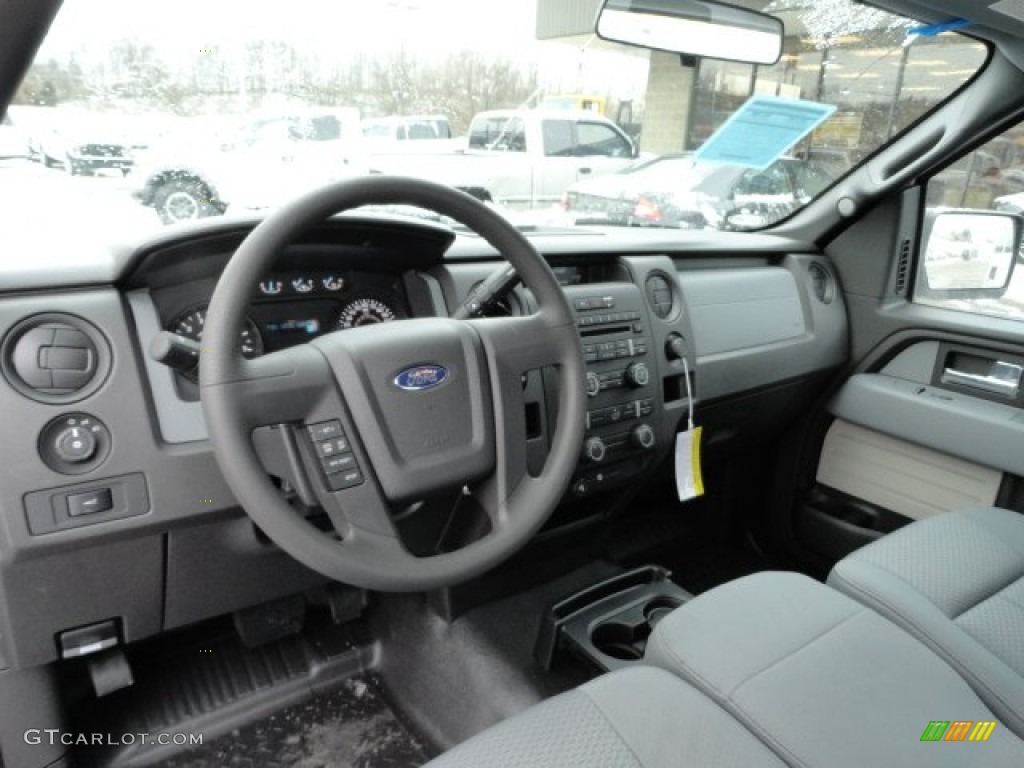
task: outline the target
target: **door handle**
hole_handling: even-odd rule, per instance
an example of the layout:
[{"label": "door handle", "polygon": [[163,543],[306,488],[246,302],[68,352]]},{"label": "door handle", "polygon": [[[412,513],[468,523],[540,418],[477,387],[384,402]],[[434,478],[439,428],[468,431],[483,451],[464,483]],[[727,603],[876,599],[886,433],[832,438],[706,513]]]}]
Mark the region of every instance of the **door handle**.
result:
[{"label": "door handle", "polygon": [[940,381],[944,384],[953,384],[968,388],[972,388],[1013,399],[1019,395],[1021,377],[1024,368],[1015,364],[997,362],[993,364],[992,371],[1004,374],[1003,376],[971,373],[948,367],[944,369]]},{"label": "door handle", "polygon": [[589,167],[585,167],[578,169],[578,173],[581,175],[587,175],[591,173],[592,169]]}]

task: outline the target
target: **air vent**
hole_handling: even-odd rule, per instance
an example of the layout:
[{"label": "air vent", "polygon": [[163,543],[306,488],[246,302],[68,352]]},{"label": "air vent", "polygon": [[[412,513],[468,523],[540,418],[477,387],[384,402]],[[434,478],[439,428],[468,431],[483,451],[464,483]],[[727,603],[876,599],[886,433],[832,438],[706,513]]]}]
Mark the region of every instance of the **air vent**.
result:
[{"label": "air vent", "polygon": [[82,399],[97,388],[109,370],[110,352],[105,340],[96,328],[77,317],[60,314],[44,314],[29,318],[16,325],[6,336],[2,345],[2,361],[3,373],[12,387],[33,400],[49,403],[67,403]]},{"label": "air vent", "polygon": [[904,295],[906,290],[910,262],[911,248],[911,241],[908,237],[901,242],[900,251],[896,268],[895,291],[896,295]]},{"label": "air vent", "polygon": [[658,318],[665,319],[671,315],[674,309],[675,300],[672,285],[667,276],[661,273],[652,273],[645,282],[645,291],[648,303],[651,309]]},{"label": "air vent", "polygon": [[811,262],[808,267],[808,274],[810,278],[811,290],[816,299],[823,304],[829,304],[833,301],[835,293],[835,285],[833,277],[827,269],[819,263],[815,262]]}]

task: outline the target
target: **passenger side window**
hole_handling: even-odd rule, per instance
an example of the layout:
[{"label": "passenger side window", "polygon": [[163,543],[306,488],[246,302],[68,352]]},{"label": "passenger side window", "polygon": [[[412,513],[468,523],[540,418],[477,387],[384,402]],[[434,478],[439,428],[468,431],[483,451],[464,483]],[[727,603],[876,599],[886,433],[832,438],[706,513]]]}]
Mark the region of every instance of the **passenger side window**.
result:
[{"label": "passenger side window", "polygon": [[1009,282],[1003,286],[1007,269],[1001,246],[987,247],[983,232],[958,231],[945,238],[941,227],[936,229],[929,248],[925,240],[931,231],[935,214],[948,209],[975,211],[1002,211],[1024,215],[1024,124],[1018,124],[963,157],[928,180],[925,192],[925,211],[913,298],[915,302],[966,312],[1024,321],[1024,254],[1018,253]]},{"label": "passenger side window", "polygon": [[572,155],[574,146],[573,127],[572,122],[567,120],[543,120],[542,125],[542,133],[544,145],[544,152],[545,156],[567,157]]},{"label": "passenger side window", "polygon": [[601,156],[622,158],[632,156],[632,147],[628,140],[606,125],[598,123],[581,122],[576,125],[577,137],[576,156],[584,157],[589,156]]},{"label": "passenger side window", "polygon": [[797,198],[801,200],[809,200],[817,196],[833,183],[833,177],[823,170],[807,162],[802,162],[793,164],[794,177]]},{"label": "passenger side window", "polygon": [[469,148],[484,149],[515,152],[526,152],[525,128],[520,118],[495,118],[476,121],[472,124],[469,140]]}]

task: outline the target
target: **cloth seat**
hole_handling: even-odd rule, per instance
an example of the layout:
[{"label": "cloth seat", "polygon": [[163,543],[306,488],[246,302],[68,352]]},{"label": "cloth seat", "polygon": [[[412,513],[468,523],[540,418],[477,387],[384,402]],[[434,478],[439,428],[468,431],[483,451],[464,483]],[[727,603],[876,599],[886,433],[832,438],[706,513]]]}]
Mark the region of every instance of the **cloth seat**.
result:
[{"label": "cloth seat", "polygon": [[937,768],[941,766],[1024,766],[1024,743],[1008,728],[996,725],[987,741],[921,742],[931,722],[996,722],[997,718],[951,666],[915,638],[871,609],[810,578],[795,573],[765,572],[730,582],[694,598],[659,621],[649,641],[644,659],[681,676],[723,707],[791,766],[863,767],[868,765]]},{"label": "cloth seat", "polygon": [[943,657],[964,679],[1005,725],[1024,738],[1024,515],[998,508],[971,508],[918,521],[860,549],[840,561],[831,572],[828,583],[895,622]]},{"label": "cloth seat", "polygon": [[639,666],[609,674],[539,704],[487,730],[428,763],[428,768],[691,768],[783,768],[785,764],[715,703],[670,673],[650,667]]}]

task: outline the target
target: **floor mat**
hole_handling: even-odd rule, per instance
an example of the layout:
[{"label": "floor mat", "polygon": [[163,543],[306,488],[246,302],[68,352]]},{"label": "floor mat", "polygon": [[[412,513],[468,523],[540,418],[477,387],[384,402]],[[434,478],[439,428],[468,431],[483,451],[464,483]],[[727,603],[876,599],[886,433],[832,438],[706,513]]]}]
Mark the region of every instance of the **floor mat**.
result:
[{"label": "floor mat", "polygon": [[160,768],[413,768],[426,762],[429,757],[423,743],[397,719],[383,695],[379,680],[372,674],[348,679],[338,690],[292,707],[159,764]]}]

